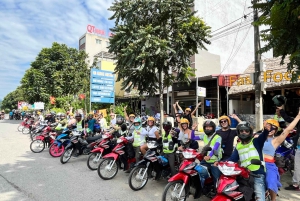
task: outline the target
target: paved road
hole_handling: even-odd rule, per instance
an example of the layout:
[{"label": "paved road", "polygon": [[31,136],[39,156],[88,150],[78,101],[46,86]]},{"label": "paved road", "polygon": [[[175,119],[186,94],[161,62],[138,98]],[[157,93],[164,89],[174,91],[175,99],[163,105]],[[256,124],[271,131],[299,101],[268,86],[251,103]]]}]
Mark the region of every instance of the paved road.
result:
[{"label": "paved road", "polygon": [[[141,191],[135,192],[129,188],[127,180],[128,176],[121,171],[117,175],[113,180],[108,181],[104,181],[99,178],[96,171],[91,171],[87,168],[86,163],[87,156],[81,156],[75,159],[73,157],[67,164],[63,165],[60,163],[59,158],[52,158],[46,149],[42,153],[36,154],[31,152],[29,147],[30,141],[29,136],[19,133],[16,129],[20,121],[15,121],[5,120],[0,122],[0,197],[0,201],[39,201],[66,200],[79,201],[83,200],[128,201],[142,200],[147,201],[160,200],[164,186],[168,183],[165,181],[149,181],[145,188]],[[291,193],[284,191],[280,191],[280,200],[300,200],[300,194]],[[283,176],[283,184],[287,186],[287,182],[291,179],[289,175]],[[208,198],[201,198],[197,201],[208,201]],[[192,201],[191,197],[187,200]]]}]

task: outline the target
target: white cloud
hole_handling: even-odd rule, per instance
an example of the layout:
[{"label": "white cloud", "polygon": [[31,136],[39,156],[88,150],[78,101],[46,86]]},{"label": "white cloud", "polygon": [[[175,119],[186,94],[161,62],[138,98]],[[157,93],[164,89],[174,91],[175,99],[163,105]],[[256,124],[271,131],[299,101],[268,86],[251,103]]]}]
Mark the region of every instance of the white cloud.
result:
[{"label": "white cloud", "polygon": [[37,0],[26,1],[22,0],[1,0],[0,5],[0,95],[0,99],[18,86],[24,73],[30,66],[30,64],[35,58],[41,49],[45,47],[50,47],[53,42],[64,43],[71,47],[78,48],[78,40],[81,35],[85,33],[87,24],[92,24],[99,28],[103,29],[107,32],[109,28],[113,26],[113,23],[107,19],[113,14],[107,10],[111,5],[114,0],[45,0],[41,1]]}]

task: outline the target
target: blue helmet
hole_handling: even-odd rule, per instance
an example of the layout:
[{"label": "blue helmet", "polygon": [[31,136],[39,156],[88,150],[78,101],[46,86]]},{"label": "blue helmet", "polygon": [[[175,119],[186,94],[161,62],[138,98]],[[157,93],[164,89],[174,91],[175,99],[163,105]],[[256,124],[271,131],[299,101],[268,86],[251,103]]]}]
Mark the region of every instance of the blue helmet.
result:
[{"label": "blue helmet", "polygon": [[[141,118],[137,117],[134,119],[134,126],[134,127],[136,130],[140,129],[142,125]],[[139,125],[135,125],[137,123],[139,123]]]}]

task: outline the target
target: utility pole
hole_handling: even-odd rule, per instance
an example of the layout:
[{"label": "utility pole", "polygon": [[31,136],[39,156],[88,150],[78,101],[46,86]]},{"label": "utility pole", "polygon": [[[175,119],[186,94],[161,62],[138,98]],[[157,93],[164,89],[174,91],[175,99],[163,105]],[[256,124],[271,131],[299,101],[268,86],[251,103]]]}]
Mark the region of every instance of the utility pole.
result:
[{"label": "utility pole", "polygon": [[[262,100],[261,79],[261,70],[260,66],[261,56],[258,52],[260,48],[260,43],[259,28],[258,26],[254,26],[254,51],[255,59],[254,63],[255,71],[254,75],[255,93],[255,131],[260,130],[263,126],[263,112],[262,107],[263,109]],[[258,13],[257,8],[254,8],[253,11],[254,22],[258,20]],[[257,0],[253,0],[253,4],[257,4]]]}]

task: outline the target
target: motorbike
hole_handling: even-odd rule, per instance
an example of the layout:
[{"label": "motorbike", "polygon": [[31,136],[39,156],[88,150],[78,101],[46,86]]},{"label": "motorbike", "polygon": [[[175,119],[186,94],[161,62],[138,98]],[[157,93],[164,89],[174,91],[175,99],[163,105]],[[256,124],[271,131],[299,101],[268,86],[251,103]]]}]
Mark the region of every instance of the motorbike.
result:
[{"label": "motorbike", "polygon": [[[125,154],[125,146],[129,143],[131,143],[131,141],[126,139],[126,137],[122,136],[121,137],[117,139],[117,144],[114,148],[111,153],[105,154],[107,155],[103,156],[102,160],[99,165],[97,169],[98,174],[101,179],[105,180],[109,180],[114,178],[118,172],[120,161],[120,156],[124,154]],[[128,164],[134,163],[135,162],[135,158],[129,158],[127,161]]]},{"label": "motorbike", "polygon": [[112,151],[112,148],[114,145],[112,141],[113,137],[114,138],[113,134],[107,133],[102,135],[102,139],[95,149],[92,150],[87,160],[87,165],[90,170],[97,170],[99,163],[101,162],[102,156],[104,156]]},{"label": "motorbike", "polygon": [[62,134],[58,135],[54,142],[50,145],[49,150],[49,154],[53,157],[60,157],[63,153],[65,149],[65,148],[70,142],[70,137],[71,131],[69,130],[64,130]]},{"label": "motorbike", "polygon": [[[135,164],[133,169],[131,171],[128,179],[129,187],[133,190],[135,191],[140,190],[147,184],[149,178],[159,175],[164,178],[167,178],[170,174],[171,173],[168,161],[165,157],[161,158],[162,156],[159,155],[160,150],[159,147],[160,145],[155,141],[148,141],[147,143],[148,149],[142,160]],[[174,160],[176,161],[174,165],[178,167],[178,161],[180,160]],[[179,157],[174,157],[177,158]]]},{"label": "motorbike", "polygon": [[[185,149],[181,152],[184,158],[184,159],[179,168],[179,172],[168,180],[169,183],[165,187],[162,198],[162,201],[169,199],[179,201],[184,201],[190,196],[188,195],[192,194],[196,200],[198,198],[202,195],[210,196],[213,188],[213,181],[212,177],[206,178],[202,186],[200,179],[198,172],[194,169],[197,164],[195,161],[197,158],[200,162],[203,158],[203,155],[199,153],[193,149]],[[212,148],[208,147],[204,150],[210,151]]]},{"label": "motorbike", "polygon": [[295,150],[293,146],[294,143],[292,139],[296,134],[296,130],[292,130],[288,135],[284,142],[276,149],[275,154],[275,162],[278,168],[278,170],[280,174],[281,175],[286,172],[290,172],[290,173],[293,177],[294,162]]},{"label": "motorbike", "polygon": [[73,136],[70,139],[70,143],[65,147],[65,151],[63,153],[60,157],[60,162],[63,164],[67,163],[70,159],[72,155],[76,153],[76,150],[78,150],[81,155],[81,153],[87,155],[88,155],[92,149],[93,148],[98,144],[99,144],[101,136],[100,135],[98,136],[87,138],[86,142],[90,144],[87,144],[83,143],[83,139],[82,138],[84,135],[84,133],[80,131],[74,131],[72,132]]},{"label": "motorbike", "polygon": [[[240,164],[229,161],[225,161],[227,162],[220,162],[218,163],[218,167],[222,174],[217,183],[217,192],[216,196],[211,200],[214,201],[226,201],[241,200],[245,199],[245,193],[250,194],[251,197],[251,191],[252,193],[252,198],[253,199],[249,198],[254,201],[254,191],[253,187],[251,187],[254,183],[253,177],[258,177],[260,176],[254,174],[251,172],[246,168],[240,166],[238,165]],[[256,159],[252,159],[250,164],[261,165],[261,161]],[[266,199],[266,200],[270,200],[270,196],[268,190],[265,195]],[[242,185],[239,183],[245,183],[243,182],[247,182],[246,188],[242,188]],[[250,186],[248,186],[249,183]]]},{"label": "motorbike", "polygon": [[23,120],[17,128],[18,131],[21,132],[22,132],[22,130],[26,127],[27,128],[31,127],[29,126],[31,125],[35,122],[31,121],[28,121],[28,119],[24,119],[26,120]]},{"label": "motorbike", "polygon": [[32,141],[38,136],[45,132],[49,132],[53,130],[53,128],[58,124],[56,123],[51,124],[46,122],[41,122],[43,123],[39,123],[41,124],[33,130],[32,131],[30,134],[30,137]]},{"label": "motorbike", "polygon": [[39,153],[43,151],[47,145],[48,148],[54,141],[57,135],[57,133],[55,132],[50,132],[53,130],[49,129],[45,129],[42,134],[38,136],[31,142],[30,147],[31,151],[35,153]]}]

